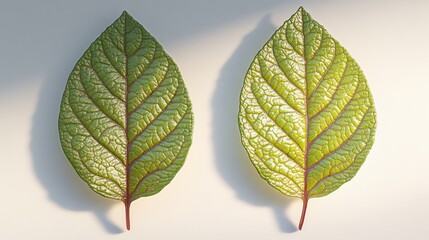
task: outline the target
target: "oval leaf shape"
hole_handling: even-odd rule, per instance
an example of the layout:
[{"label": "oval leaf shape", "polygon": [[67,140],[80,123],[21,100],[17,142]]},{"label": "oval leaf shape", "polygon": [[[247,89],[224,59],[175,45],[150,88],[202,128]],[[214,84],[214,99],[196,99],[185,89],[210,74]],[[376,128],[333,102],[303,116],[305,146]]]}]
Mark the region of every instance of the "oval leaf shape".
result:
[{"label": "oval leaf shape", "polygon": [[246,76],[240,99],[239,126],[243,144],[249,155],[251,161],[263,179],[275,188],[286,195],[301,198],[303,202],[303,209],[299,226],[301,231],[309,198],[322,197],[334,191],[346,182],[353,178],[363,163],[374,142],[376,119],[374,104],[367,82],[359,66],[346,50],[317,22],[301,7],[297,12],[278,29],[256,56],[251,65]]},{"label": "oval leaf shape", "polygon": [[125,11],[119,18],[100,35],[79,60],[70,75],[62,99],[59,120],[59,130],[62,147],[68,159],[80,177],[97,193],[105,197],[120,200],[125,203],[127,229],[130,229],[129,210],[131,202],[141,197],[156,194],[170,182],[183,165],[191,143],[193,123],[193,115],[189,98],[178,67],[157,41],[136,21]]}]

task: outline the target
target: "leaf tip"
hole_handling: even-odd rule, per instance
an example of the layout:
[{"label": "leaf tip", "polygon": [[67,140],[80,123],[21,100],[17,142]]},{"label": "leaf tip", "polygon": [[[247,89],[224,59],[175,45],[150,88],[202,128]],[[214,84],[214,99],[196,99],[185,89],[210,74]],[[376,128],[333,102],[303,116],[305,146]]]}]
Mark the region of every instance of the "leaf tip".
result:
[{"label": "leaf tip", "polygon": [[121,15],[121,17],[130,17],[129,13],[125,10],[124,10]]},{"label": "leaf tip", "polygon": [[298,12],[302,14],[308,13],[307,12],[304,8],[303,6],[300,6],[297,12]]}]

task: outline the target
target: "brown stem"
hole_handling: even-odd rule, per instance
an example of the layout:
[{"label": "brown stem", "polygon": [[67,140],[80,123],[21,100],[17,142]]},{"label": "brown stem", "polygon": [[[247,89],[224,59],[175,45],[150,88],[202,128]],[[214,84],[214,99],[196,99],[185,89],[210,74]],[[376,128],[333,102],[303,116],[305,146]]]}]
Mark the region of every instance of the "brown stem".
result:
[{"label": "brown stem", "polygon": [[125,207],[126,219],[126,226],[127,230],[130,230],[130,208],[131,202],[127,199],[125,203]]},{"label": "brown stem", "polygon": [[304,221],[306,213],[308,202],[308,196],[304,196],[303,202],[303,206],[302,210],[301,217],[299,224],[299,230],[302,230],[302,228]]}]

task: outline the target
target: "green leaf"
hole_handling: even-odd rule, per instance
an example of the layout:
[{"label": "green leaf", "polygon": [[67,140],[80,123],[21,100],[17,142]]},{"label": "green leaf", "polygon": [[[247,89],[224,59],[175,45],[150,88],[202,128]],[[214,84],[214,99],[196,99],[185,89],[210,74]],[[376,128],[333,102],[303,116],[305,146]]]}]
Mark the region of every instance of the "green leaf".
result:
[{"label": "green leaf", "polygon": [[192,140],[193,116],[191,104],[178,67],[155,39],[136,21],[125,11],[121,16],[98,37],[79,60],[70,75],[63,95],[59,119],[59,130],[62,147],[68,159],[80,177],[97,193],[105,197],[120,200],[125,203],[127,229],[130,229],[129,210],[131,202],[141,197],[153,195],[162,190],[174,177],[184,163]]},{"label": "green leaf", "polygon": [[251,65],[246,76],[240,99],[239,124],[243,144],[249,155],[251,161],[263,179],[275,188],[286,195],[300,198],[304,201],[299,230],[302,227],[309,198],[322,197],[336,190],[343,184],[353,178],[363,163],[374,141],[376,118],[373,100],[366,80],[358,64],[340,44],[317,22],[301,7],[297,12],[278,29],[256,56]]}]

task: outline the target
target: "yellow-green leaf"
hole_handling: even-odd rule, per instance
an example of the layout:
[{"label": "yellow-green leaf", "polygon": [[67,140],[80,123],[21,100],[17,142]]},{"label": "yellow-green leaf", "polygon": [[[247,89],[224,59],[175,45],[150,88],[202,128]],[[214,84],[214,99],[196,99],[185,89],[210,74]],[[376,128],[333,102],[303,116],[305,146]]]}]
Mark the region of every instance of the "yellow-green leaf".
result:
[{"label": "yellow-green leaf", "polygon": [[251,65],[246,76],[240,99],[239,124],[243,144],[249,155],[251,161],[263,179],[275,188],[289,196],[301,198],[303,202],[303,209],[299,229],[301,229],[304,220],[308,199],[327,195],[355,176],[373,144],[376,124],[376,117],[373,99],[366,80],[360,67],[343,46],[328,33],[324,27],[317,22],[302,7],[278,29],[256,56]]}]

